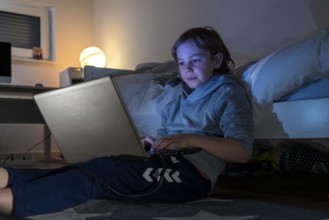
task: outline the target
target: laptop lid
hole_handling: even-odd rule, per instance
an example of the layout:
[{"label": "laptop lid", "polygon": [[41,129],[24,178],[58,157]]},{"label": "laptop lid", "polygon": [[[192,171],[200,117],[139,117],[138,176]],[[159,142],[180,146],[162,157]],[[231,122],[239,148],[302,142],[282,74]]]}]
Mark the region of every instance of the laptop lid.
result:
[{"label": "laptop lid", "polygon": [[65,160],[69,163],[75,163],[85,161],[97,157],[111,155],[120,155],[147,156],[142,144],[123,101],[113,80],[109,77],[99,79],[35,95],[34,98],[53,136],[62,152]]}]

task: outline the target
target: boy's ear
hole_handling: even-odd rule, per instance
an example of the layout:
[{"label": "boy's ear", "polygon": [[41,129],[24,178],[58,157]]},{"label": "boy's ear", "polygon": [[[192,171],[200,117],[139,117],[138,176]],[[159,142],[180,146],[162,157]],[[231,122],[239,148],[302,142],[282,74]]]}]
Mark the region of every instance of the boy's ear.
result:
[{"label": "boy's ear", "polygon": [[219,52],[218,54],[217,52],[217,54],[213,56],[214,68],[217,69],[221,67],[223,60],[223,54]]}]

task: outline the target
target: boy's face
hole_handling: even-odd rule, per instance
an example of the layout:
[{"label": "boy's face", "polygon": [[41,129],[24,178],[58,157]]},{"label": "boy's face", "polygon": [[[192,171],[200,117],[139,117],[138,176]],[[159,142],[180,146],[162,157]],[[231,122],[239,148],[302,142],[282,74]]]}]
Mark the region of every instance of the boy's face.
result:
[{"label": "boy's face", "polygon": [[214,69],[218,68],[221,66],[223,58],[222,54],[220,53],[212,57],[208,51],[201,49],[197,47],[191,42],[187,41],[179,46],[176,51],[177,55],[177,59],[182,80],[191,88],[194,89],[211,78],[214,73]]}]

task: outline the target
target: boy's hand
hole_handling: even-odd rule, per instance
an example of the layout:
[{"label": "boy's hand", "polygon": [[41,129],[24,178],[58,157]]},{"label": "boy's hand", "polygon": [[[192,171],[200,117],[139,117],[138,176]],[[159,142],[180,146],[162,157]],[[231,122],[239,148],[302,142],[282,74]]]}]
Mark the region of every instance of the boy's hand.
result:
[{"label": "boy's hand", "polygon": [[193,136],[194,135],[186,134],[178,134],[180,135],[175,135],[162,138],[158,140],[153,143],[153,147],[157,150],[155,151],[159,151],[172,148],[186,148],[191,147],[191,140]]},{"label": "boy's hand", "polygon": [[148,150],[150,150],[151,146],[153,145],[155,141],[153,139],[146,137],[145,137],[141,139],[142,144],[143,144],[145,149]]}]

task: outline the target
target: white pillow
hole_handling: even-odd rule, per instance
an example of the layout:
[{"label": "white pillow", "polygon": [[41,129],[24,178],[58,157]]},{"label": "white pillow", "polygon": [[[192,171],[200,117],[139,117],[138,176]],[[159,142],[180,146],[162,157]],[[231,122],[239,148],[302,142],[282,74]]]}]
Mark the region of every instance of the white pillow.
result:
[{"label": "white pillow", "polygon": [[139,74],[132,74],[115,77],[116,82],[119,88],[131,116],[141,138],[145,136],[153,138],[157,137],[157,130],[161,124],[161,111],[165,105],[179,94],[181,88],[179,84],[173,86],[169,84],[162,84],[164,78],[171,79],[175,77],[172,73],[165,74],[163,73],[143,73]]},{"label": "white pillow", "polygon": [[305,41],[302,41],[277,51],[268,55],[249,67],[241,74],[241,78],[244,82],[247,89],[251,94],[253,101],[259,105],[270,104],[284,95],[300,87],[305,83],[329,76],[329,27],[312,38]]}]

